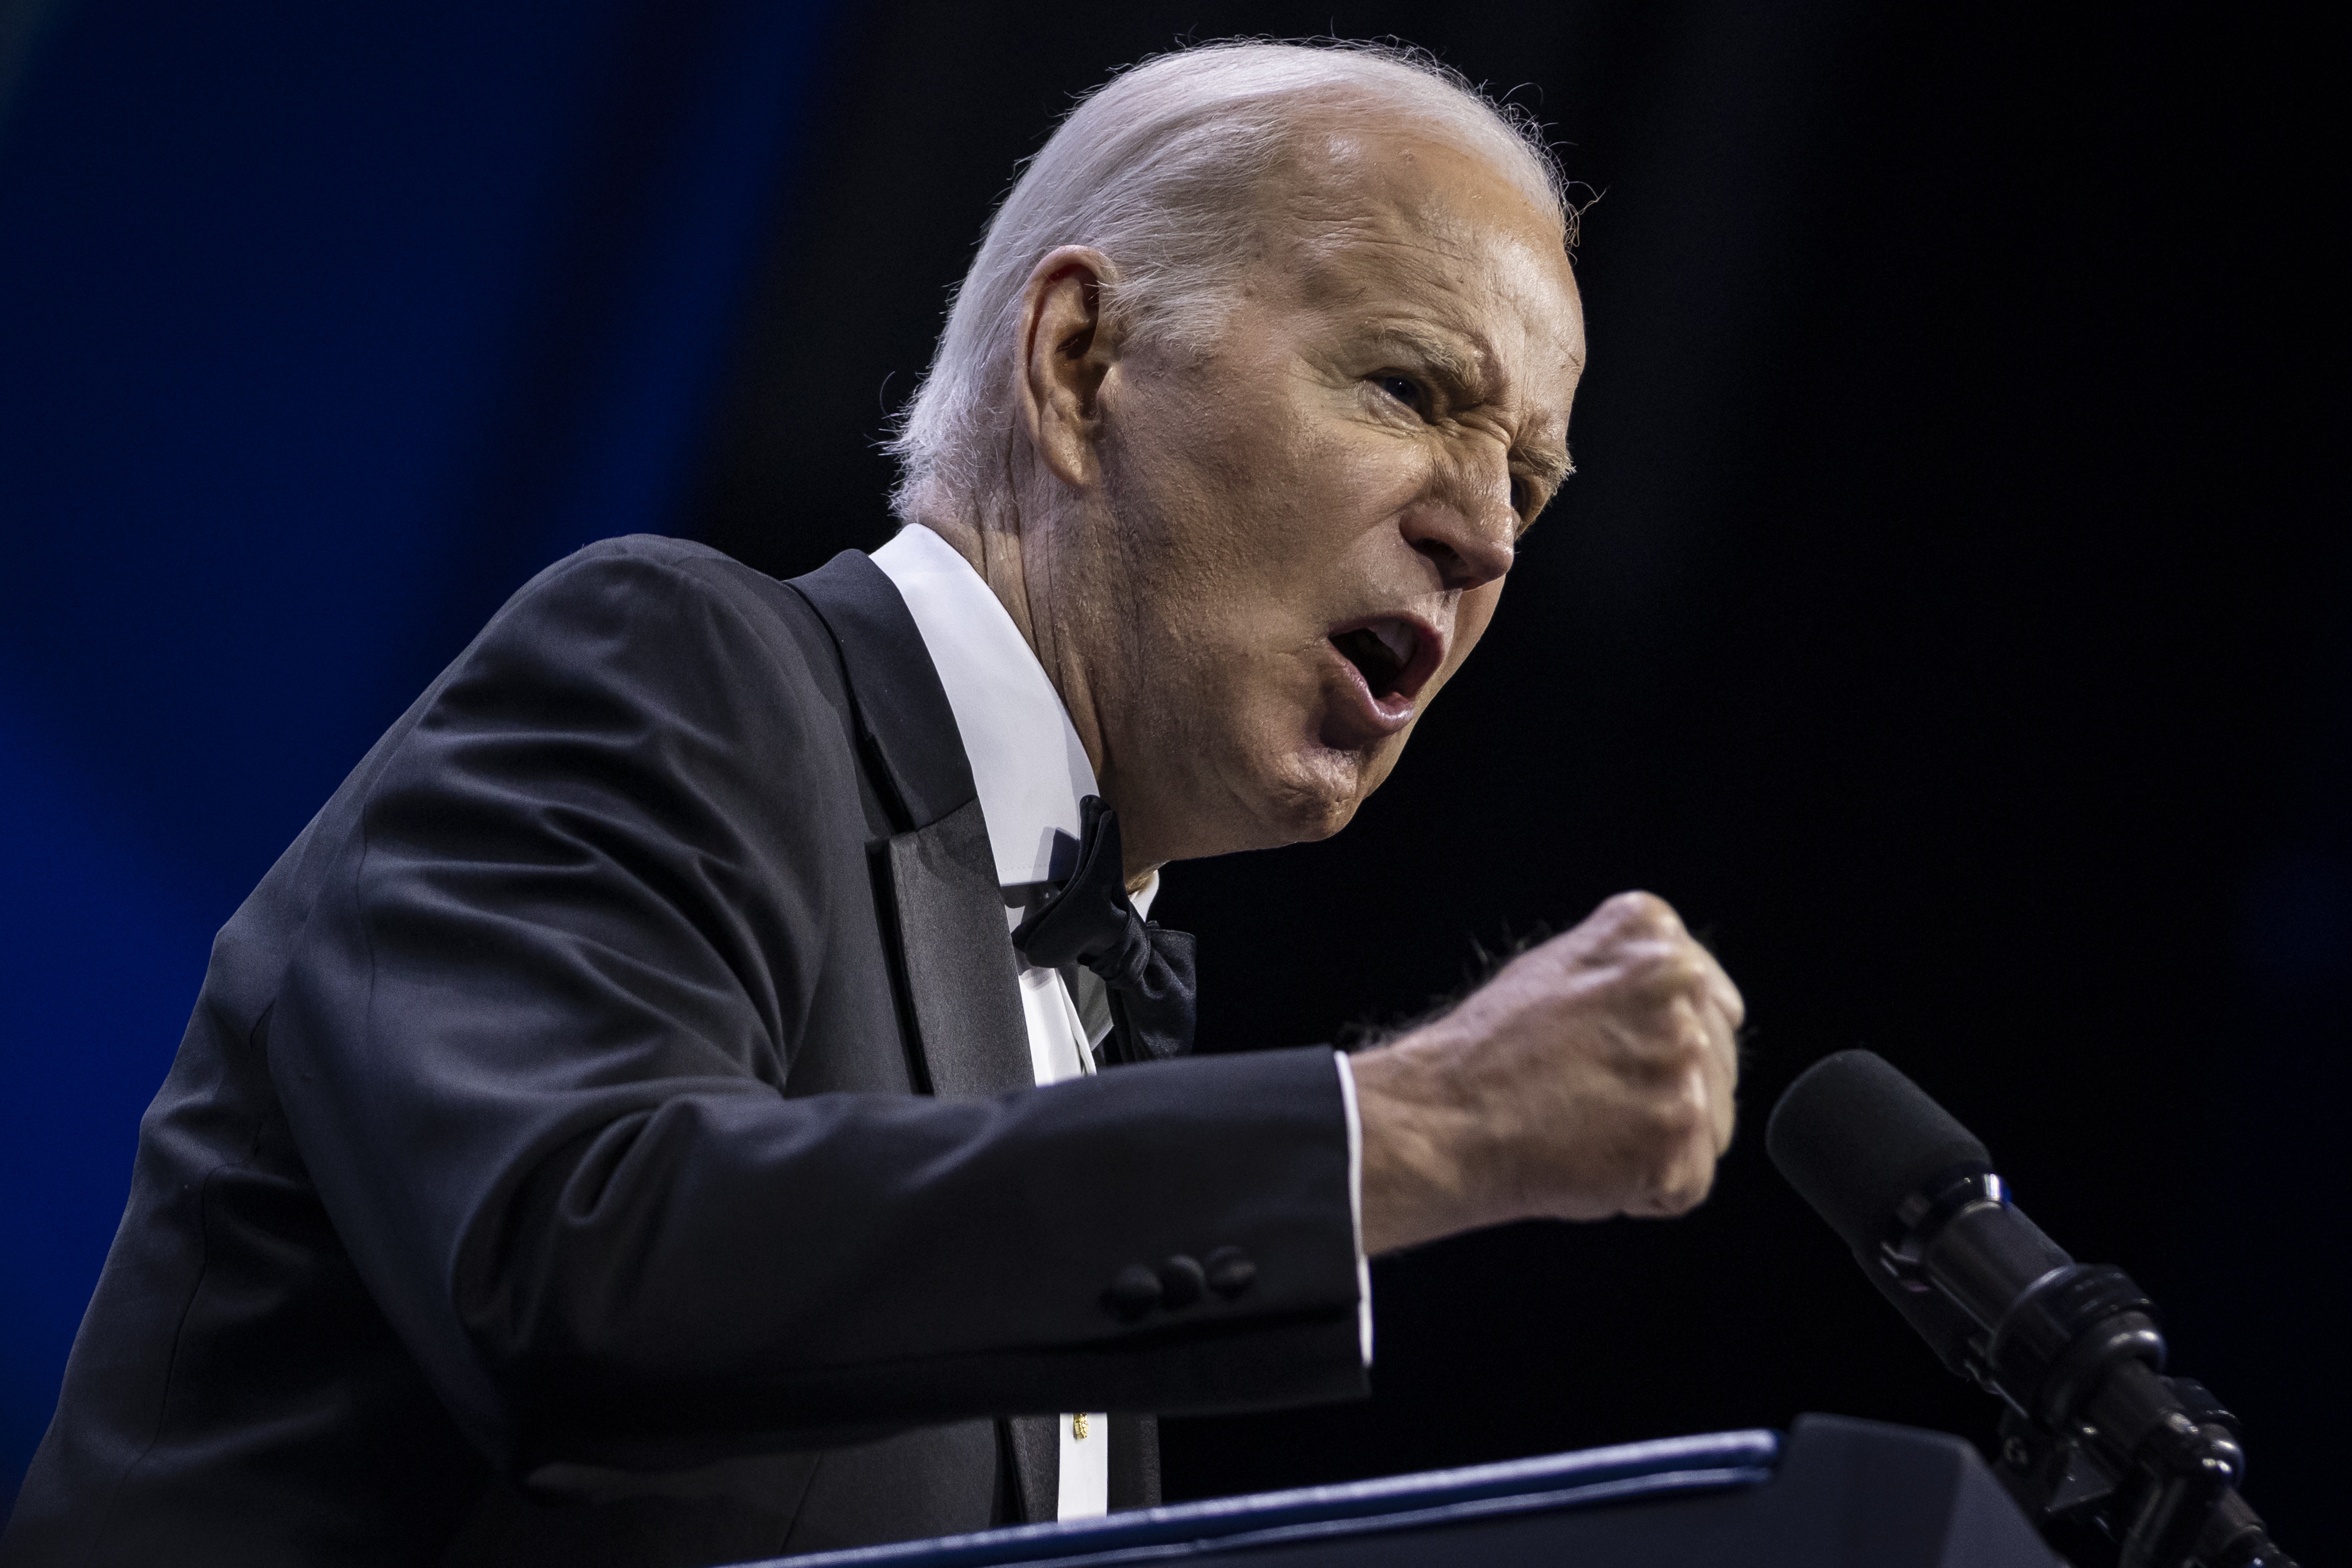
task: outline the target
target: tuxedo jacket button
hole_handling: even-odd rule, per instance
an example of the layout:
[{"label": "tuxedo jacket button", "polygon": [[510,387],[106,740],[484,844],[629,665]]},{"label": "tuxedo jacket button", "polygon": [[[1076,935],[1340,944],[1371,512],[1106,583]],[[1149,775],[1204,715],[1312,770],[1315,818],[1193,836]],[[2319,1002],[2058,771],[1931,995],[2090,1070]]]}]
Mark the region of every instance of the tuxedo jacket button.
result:
[{"label": "tuxedo jacket button", "polygon": [[1202,1298],[1206,1281],[1203,1266],[1190,1256],[1179,1254],[1168,1258],[1159,1266],[1158,1278],[1165,1305],[1172,1309],[1187,1307]]},{"label": "tuxedo jacket button", "polygon": [[1162,1287],[1160,1276],[1148,1267],[1137,1263],[1121,1269],[1113,1279],[1105,1293],[1106,1304],[1120,1317],[1130,1320],[1139,1318],[1160,1303],[1162,1296]]},{"label": "tuxedo jacket button", "polygon": [[1205,1261],[1205,1282],[1209,1288],[1222,1297],[1231,1299],[1246,1290],[1255,1278],[1256,1265],[1241,1247],[1228,1247],[1211,1251]]}]

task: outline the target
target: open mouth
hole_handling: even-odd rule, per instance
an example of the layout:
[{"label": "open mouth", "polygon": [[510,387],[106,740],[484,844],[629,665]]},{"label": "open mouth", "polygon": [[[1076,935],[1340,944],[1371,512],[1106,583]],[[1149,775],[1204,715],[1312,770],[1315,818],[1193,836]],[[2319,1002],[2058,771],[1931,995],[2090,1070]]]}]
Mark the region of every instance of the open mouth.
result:
[{"label": "open mouth", "polygon": [[1359,671],[1375,701],[1384,705],[1412,700],[1437,661],[1433,655],[1433,640],[1411,621],[1384,616],[1330,636],[1330,643]]}]

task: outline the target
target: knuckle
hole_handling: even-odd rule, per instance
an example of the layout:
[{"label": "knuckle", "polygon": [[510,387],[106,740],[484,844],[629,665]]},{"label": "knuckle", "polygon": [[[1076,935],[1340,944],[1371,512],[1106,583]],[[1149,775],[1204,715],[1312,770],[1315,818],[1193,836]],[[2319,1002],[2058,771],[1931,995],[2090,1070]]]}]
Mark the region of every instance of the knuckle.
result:
[{"label": "knuckle", "polygon": [[1694,1024],[1675,1037],[1670,1059],[1678,1081],[1690,1086],[1692,1101],[1702,1108],[1711,1100],[1708,1069],[1714,1065],[1715,1048],[1705,1030]]},{"label": "knuckle", "polygon": [[1631,934],[1661,935],[1680,933],[1681,923],[1671,905],[1654,894],[1641,890],[1628,890],[1612,896],[1602,904],[1601,911],[1609,917],[1612,924]]},{"label": "knuckle", "polygon": [[1664,1213],[1671,1215],[1686,1214],[1703,1203],[1711,1189],[1712,1171],[1708,1169],[1678,1174],[1663,1188],[1659,1195],[1661,1205]]},{"label": "knuckle", "polygon": [[1662,1081],[1681,1082],[1695,1070],[1706,1067],[1711,1051],[1710,1038],[1696,1009],[1677,994],[1651,997],[1636,1033],[1637,1053],[1634,1059]]},{"label": "knuckle", "polygon": [[1653,1096],[1644,1109],[1644,1129],[1651,1145],[1661,1152],[1661,1164],[1671,1163],[1701,1132],[1712,1137],[1712,1120],[1703,1104],[1685,1093]]},{"label": "knuckle", "polygon": [[1720,997],[1723,1009],[1732,1026],[1738,1028],[1746,1023],[1747,1006],[1743,992],[1718,965],[1716,972],[1720,983]]},{"label": "knuckle", "polygon": [[1707,987],[1708,965],[1703,952],[1689,944],[1678,944],[1665,950],[1655,963],[1655,978],[1662,988],[1680,995],[1703,996]]},{"label": "knuckle", "polygon": [[1619,970],[1630,993],[1654,1005],[1668,1005],[1684,1001],[1699,1002],[1706,997],[1710,989],[1709,966],[1704,953],[1685,942],[1650,940],[1622,955]]},{"label": "knuckle", "polygon": [[1747,1012],[1745,1000],[1738,989],[1721,970],[1719,966],[1712,966],[1706,979],[1704,1000],[1713,1013],[1719,1016],[1727,1030],[1735,1033],[1745,1025]]},{"label": "knuckle", "polygon": [[1669,1215],[1685,1214],[1704,1201],[1711,1189],[1716,1163],[1711,1157],[1687,1152],[1684,1156],[1658,1169],[1645,1194],[1654,1212]]}]

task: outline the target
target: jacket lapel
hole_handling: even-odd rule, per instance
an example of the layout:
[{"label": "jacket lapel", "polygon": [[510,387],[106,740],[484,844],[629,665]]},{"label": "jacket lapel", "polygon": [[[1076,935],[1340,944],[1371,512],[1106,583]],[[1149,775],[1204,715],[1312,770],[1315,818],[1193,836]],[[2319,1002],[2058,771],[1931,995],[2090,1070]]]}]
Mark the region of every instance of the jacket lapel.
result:
[{"label": "jacket lapel", "polygon": [[1003,906],[980,803],[974,798],[929,826],[896,836],[876,847],[877,869],[898,928],[903,997],[929,1092],[946,1098],[982,1098],[1034,1084],[1034,1071]]},{"label": "jacket lapel", "polygon": [[[877,891],[888,914],[902,1023],[918,1086],[942,1098],[986,1097],[1034,1083],[1008,925],[985,824],[954,716],[919,634],[894,584],[862,552],[845,552],[814,574],[790,581],[831,631],[848,681],[864,762],[899,831],[873,849]],[[1058,1506],[1058,1418],[1011,1417],[1003,1427],[1024,1517],[1031,1522],[1055,1519]]]},{"label": "jacket lapel", "polygon": [[929,826],[977,796],[953,712],[914,621],[893,583],[866,554],[843,552],[819,570],[785,583],[808,601],[833,637],[849,684],[866,763],[903,831]]},{"label": "jacket lapel", "polygon": [[876,882],[892,925],[902,1015],[919,1085],[943,1097],[986,1097],[1034,1083],[1013,948],[985,825],[955,718],[913,619],[890,580],[862,553],[845,551],[815,573],[791,581],[829,628],[842,659],[866,769],[883,795],[898,832],[874,848]]}]

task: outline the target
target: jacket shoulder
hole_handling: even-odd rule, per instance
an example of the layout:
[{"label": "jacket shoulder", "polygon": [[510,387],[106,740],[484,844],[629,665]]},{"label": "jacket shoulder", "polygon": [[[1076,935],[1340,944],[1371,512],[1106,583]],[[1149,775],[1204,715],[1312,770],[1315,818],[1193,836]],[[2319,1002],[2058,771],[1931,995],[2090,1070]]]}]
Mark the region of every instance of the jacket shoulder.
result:
[{"label": "jacket shoulder", "polygon": [[653,534],[630,534],[594,542],[549,565],[519,588],[485,629],[486,633],[516,612],[604,589],[625,591],[633,584],[642,589],[728,602],[765,617],[805,621],[810,617],[805,603],[779,581],[712,547],[691,541]]}]

